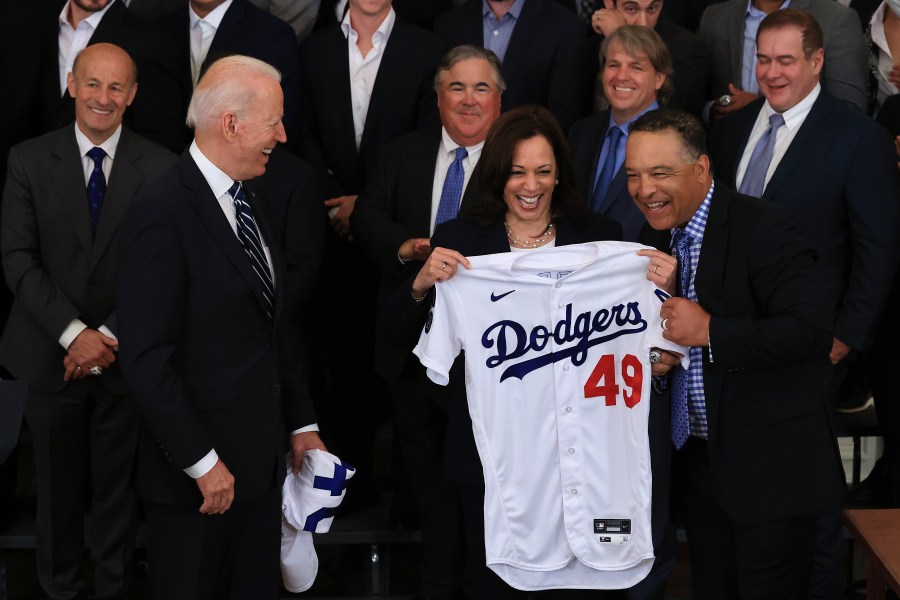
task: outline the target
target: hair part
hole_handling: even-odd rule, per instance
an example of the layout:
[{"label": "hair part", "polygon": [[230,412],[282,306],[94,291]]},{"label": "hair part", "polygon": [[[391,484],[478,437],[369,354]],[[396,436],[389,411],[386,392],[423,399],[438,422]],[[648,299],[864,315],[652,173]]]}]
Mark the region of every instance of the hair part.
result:
[{"label": "hair part", "polygon": [[762,33],[767,30],[784,29],[794,27],[800,29],[802,47],[806,60],[810,59],[813,53],[824,47],[824,37],[821,27],[812,15],[806,11],[790,8],[775,11],[766,16],[759,25],[756,38],[757,44]]},{"label": "hair part", "polygon": [[646,56],[652,67],[656,72],[665,75],[665,79],[661,87],[656,93],[658,103],[662,106],[666,105],[674,93],[674,84],[673,80],[674,68],[670,52],[666,44],[655,30],[639,25],[626,25],[620,27],[604,39],[601,45],[599,54],[600,66],[596,86],[597,102],[606,101],[603,83],[603,74],[610,46],[617,42],[629,56],[636,57]]},{"label": "hair part", "polygon": [[196,128],[218,119],[224,112],[234,112],[239,118],[243,116],[257,94],[257,89],[249,80],[255,77],[266,77],[280,84],[281,80],[281,73],[266,62],[251,57],[240,55],[234,55],[219,59],[212,64],[201,77],[194,91],[187,112],[186,123],[188,127]]},{"label": "hair part", "polygon": [[540,136],[546,139],[552,148],[556,165],[556,182],[550,201],[551,214],[554,219],[561,213],[574,222],[583,219],[587,213],[584,203],[575,190],[573,168],[567,141],[556,119],[546,108],[534,105],[525,105],[505,112],[496,120],[487,135],[481,155],[472,177],[478,193],[478,201],[463,205],[460,215],[489,227],[505,218],[508,208],[504,196],[505,189],[511,173],[515,151],[520,142]]},{"label": "hair part", "polygon": [[705,131],[702,124],[698,118],[683,110],[671,108],[661,108],[643,114],[632,123],[629,129],[629,135],[637,132],[660,133],[670,132],[675,134],[680,140],[687,162],[695,162],[703,155],[708,155]]},{"label": "hair part", "polygon": [[433,86],[435,91],[439,91],[445,74],[449,72],[457,63],[469,60],[483,60],[488,62],[491,68],[495,85],[498,91],[502,93],[506,88],[506,84],[502,74],[502,67],[499,59],[495,53],[489,49],[473,45],[461,45],[453,48],[443,55],[435,74]]}]

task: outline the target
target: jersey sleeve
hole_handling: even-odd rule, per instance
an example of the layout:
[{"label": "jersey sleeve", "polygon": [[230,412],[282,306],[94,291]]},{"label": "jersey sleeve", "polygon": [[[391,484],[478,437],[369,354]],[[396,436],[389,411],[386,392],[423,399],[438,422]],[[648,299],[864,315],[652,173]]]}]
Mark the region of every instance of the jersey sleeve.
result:
[{"label": "jersey sleeve", "polygon": [[425,368],[428,377],[438,385],[447,385],[449,381],[449,373],[454,360],[462,349],[464,322],[461,300],[455,290],[453,281],[446,281],[435,286],[434,300],[417,344],[413,351]]}]

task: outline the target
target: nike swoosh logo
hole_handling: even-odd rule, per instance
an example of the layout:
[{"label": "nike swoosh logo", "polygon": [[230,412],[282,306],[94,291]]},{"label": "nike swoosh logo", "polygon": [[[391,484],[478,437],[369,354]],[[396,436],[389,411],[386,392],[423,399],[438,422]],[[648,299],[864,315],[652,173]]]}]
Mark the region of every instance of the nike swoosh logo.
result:
[{"label": "nike swoosh logo", "polygon": [[511,290],[511,291],[501,294],[497,295],[497,294],[492,292],[491,295],[491,300],[492,302],[496,302],[507,296],[515,291],[516,290]]}]

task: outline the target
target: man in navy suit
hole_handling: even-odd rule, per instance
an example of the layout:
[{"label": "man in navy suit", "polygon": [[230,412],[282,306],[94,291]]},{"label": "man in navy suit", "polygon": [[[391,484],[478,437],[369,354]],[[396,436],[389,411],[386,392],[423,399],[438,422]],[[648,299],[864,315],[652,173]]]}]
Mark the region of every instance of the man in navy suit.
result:
[{"label": "man in navy suit", "polygon": [[577,190],[594,211],[614,219],[622,224],[624,241],[636,241],[646,221],[632,200],[628,192],[624,167],[625,149],[630,124],[641,115],[666,103],[673,90],[670,78],[673,70],[671,58],[665,44],[658,34],[647,28],[634,26],[621,26],[605,38],[601,48],[602,91],[610,107],[575,123],[569,133],[569,142],[572,153]]},{"label": "man in navy suit", "polygon": [[491,49],[501,59],[503,76],[507,84],[502,103],[503,111],[526,104],[537,104],[547,107],[566,132],[574,121],[590,113],[591,84],[585,25],[578,17],[553,0],[470,0],[441,16],[435,21],[434,32],[451,46],[464,44],[479,45]]},{"label": "man in navy suit", "polygon": [[[726,185],[785,207],[800,222],[806,239],[818,253],[818,265],[824,276],[821,292],[829,301],[834,315],[834,336],[831,354],[829,395],[834,403],[847,369],[847,361],[871,345],[897,264],[900,233],[900,212],[897,173],[889,134],[858,110],[835,99],[818,83],[825,59],[822,30],[810,14],[791,8],[770,13],[758,27],[756,77],[763,97],[718,123],[713,137],[712,155],[720,178]],[[831,514],[821,526],[821,538],[829,531],[832,539],[820,542],[816,587],[824,599],[838,594],[832,582],[839,541],[838,498],[834,498]],[[758,159],[767,143],[771,145],[766,162]]]},{"label": "man in navy suit", "polygon": [[262,61],[234,55],[213,63],[194,91],[187,119],[195,129],[195,140],[177,164],[147,189],[130,211],[123,226],[118,301],[122,368],[143,417],[138,460],[138,485],[149,521],[149,549],[154,597],[162,600],[203,598],[274,599],[278,597],[281,487],[285,474],[285,452],[290,446],[293,472],[297,472],[306,449],[321,447],[285,290],[286,275],[279,240],[248,180],[261,176],[277,143],[286,142],[279,72]]}]

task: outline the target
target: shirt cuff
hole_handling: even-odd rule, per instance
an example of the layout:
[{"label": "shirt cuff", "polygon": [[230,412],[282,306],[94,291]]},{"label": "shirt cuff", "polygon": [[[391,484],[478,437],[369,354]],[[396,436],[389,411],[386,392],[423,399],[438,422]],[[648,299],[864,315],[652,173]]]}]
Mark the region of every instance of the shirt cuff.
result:
[{"label": "shirt cuff", "polygon": [[197,479],[207,474],[215,465],[219,459],[216,452],[213,448],[208,454],[195,464],[184,469],[184,472],[192,478]]},{"label": "shirt cuff", "polygon": [[87,329],[87,325],[78,318],[72,320],[64,330],[58,340],[64,350],[68,350],[69,347],[75,339],[83,330]]},{"label": "shirt cuff", "polygon": [[116,336],[106,325],[102,325],[98,327],[98,331],[105,335],[118,341]]},{"label": "shirt cuff", "polygon": [[291,432],[291,435],[302,433],[311,432],[318,432],[319,430],[317,423],[315,423],[295,430]]},{"label": "shirt cuff", "polygon": [[407,260],[401,257],[398,251],[397,258],[400,265],[405,265],[410,262],[411,262],[411,260]]}]

